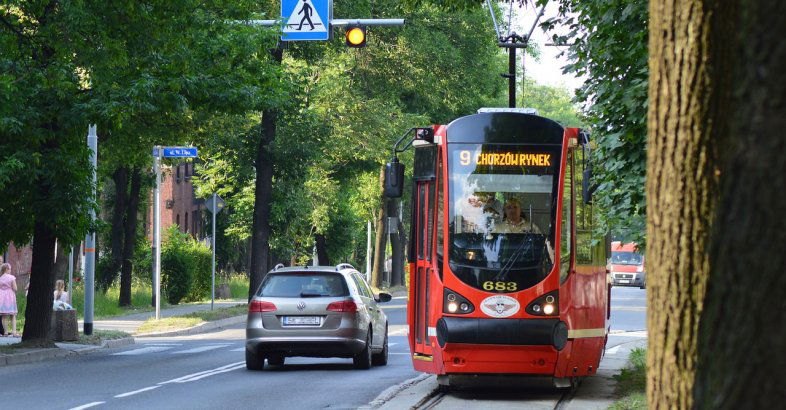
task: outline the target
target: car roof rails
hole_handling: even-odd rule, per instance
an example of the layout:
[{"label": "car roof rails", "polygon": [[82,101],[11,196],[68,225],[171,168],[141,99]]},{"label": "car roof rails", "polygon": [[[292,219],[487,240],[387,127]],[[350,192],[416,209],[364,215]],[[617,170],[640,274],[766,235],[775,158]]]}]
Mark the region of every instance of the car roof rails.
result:
[{"label": "car roof rails", "polygon": [[275,271],[281,268],[282,268],[286,267],[281,263],[278,263],[273,269],[273,271]]},{"label": "car roof rails", "polygon": [[351,269],[355,269],[354,266],[348,263],[341,263],[337,265],[336,266],[336,270],[339,270],[347,268]]}]

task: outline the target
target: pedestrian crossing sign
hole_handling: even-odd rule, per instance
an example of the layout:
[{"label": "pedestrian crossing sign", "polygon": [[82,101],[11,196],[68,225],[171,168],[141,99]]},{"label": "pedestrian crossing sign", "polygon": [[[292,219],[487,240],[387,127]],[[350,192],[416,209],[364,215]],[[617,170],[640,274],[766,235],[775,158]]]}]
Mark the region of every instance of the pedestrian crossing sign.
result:
[{"label": "pedestrian crossing sign", "polygon": [[281,0],[281,16],[283,24],[283,33],[281,37],[282,41],[321,40],[325,40],[329,39],[330,22],[332,11],[332,0]]}]

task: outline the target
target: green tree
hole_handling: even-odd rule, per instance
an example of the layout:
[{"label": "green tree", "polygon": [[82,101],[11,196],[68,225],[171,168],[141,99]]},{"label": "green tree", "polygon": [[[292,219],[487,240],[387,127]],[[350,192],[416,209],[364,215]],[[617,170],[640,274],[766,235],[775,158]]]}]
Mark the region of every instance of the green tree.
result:
[{"label": "green tree", "polygon": [[646,205],[644,192],[646,165],[646,119],[648,71],[647,64],[648,19],[647,2],[631,0],[593,1],[575,0],[560,0],[560,15],[543,23],[543,28],[550,29],[560,24],[569,28],[568,34],[552,36],[555,43],[568,45],[567,55],[571,62],[563,71],[588,79],[575,94],[598,147],[593,164],[595,182],[598,186],[594,201],[604,212],[601,216],[601,228],[644,246]]},{"label": "green tree", "polygon": [[538,110],[539,115],[549,118],[558,122],[566,127],[581,127],[583,123],[580,117],[579,109],[573,102],[571,93],[565,88],[551,86],[539,84],[532,79],[526,77],[518,99],[522,107],[533,108]]}]

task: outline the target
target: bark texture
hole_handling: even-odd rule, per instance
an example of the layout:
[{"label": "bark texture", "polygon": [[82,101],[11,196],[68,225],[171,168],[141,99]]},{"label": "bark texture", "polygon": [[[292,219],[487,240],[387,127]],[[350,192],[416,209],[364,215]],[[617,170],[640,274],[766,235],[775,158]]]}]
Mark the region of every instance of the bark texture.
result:
[{"label": "bark texture", "polygon": [[729,118],[728,138],[718,142],[727,148],[720,161],[721,182],[719,199],[711,243],[710,262],[711,269],[699,332],[698,345],[699,350],[694,407],[711,409],[758,409],[781,408],[786,400],[786,255],[784,248],[786,241],[786,141],[782,133],[786,127],[786,28],[786,1],[751,0],[739,1],[723,10],[724,16],[734,23],[725,46],[734,54],[729,67],[733,73],[731,102],[717,119]]},{"label": "bark texture", "polygon": [[[374,245],[374,251],[372,264],[371,281],[370,285],[376,287],[380,287],[383,279],[386,243],[386,233],[387,207],[386,203],[388,199],[381,193],[379,212],[377,214],[375,223],[376,231]],[[385,180],[385,167],[383,165],[380,171],[380,186],[384,188]]]},{"label": "bark texture", "polygon": [[53,230],[42,222],[36,222],[34,229],[32,261],[30,283],[25,314],[25,324],[22,339],[25,344],[41,346],[54,346],[49,335],[52,310],[54,282],[53,267],[54,260],[55,236]]},{"label": "bark texture", "polygon": [[315,234],[315,243],[317,254],[317,264],[323,266],[330,266],[331,264],[328,256],[326,240],[325,236],[322,234]]},{"label": "bark texture", "polygon": [[136,240],[136,231],[140,199],[141,181],[141,172],[139,168],[134,168],[131,177],[131,190],[128,196],[128,201],[124,223],[124,234],[123,243],[122,260],[119,301],[119,306],[131,306],[131,295],[133,264],[133,255],[135,250]]},{"label": "bark texture", "polygon": [[[277,114],[276,110],[268,109],[263,112],[261,132],[255,163],[256,172],[255,195],[251,241],[251,260],[249,274],[249,300],[253,297],[270,266],[270,248],[269,244],[271,203],[273,168],[271,149],[271,145],[275,139],[276,134]],[[270,51],[273,58],[280,65],[283,55],[283,49],[279,47]]]},{"label": "bark texture", "polygon": [[728,84],[722,46],[712,36],[725,29],[719,22],[723,18],[716,2],[705,0],[654,0],[650,2],[648,139],[647,202],[648,213],[646,261],[648,276],[648,328],[649,335],[647,385],[649,409],[677,408],[685,409],[693,407],[693,390],[698,352],[696,342],[710,268],[708,253],[711,221],[718,193],[718,178],[715,167],[718,157],[717,142],[725,133],[723,122],[717,121],[723,100],[723,87]]},{"label": "bark texture", "polygon": [[128,200],[128,169],[124,166],[119,166],[112,175],[115,188],[115,194],[111,226],[110,244],[111,254],[111,265],[108,272],[104,272],[100,275],[96,275],[100,281],[99,286],[104,289],[109,288],[116,278],[122,267],[122,258],[124,238],[124,222]]}]

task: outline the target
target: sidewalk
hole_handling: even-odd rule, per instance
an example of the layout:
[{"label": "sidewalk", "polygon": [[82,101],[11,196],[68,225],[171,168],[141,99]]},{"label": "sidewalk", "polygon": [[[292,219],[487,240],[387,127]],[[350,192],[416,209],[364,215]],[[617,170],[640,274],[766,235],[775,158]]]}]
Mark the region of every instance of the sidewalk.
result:
[{"label": "sidewalk", "polygon": [[[559,403],[562,410],[606,409],[618,398],[614,395],[616,382],[612,377],[628,364],[628,356],[633,348],[646,347],[646,332],[628,332],[610,335],[605,355],[595,376],[584,378],[571,400]],[[491,408],[501,409],[506,408],[554,408],[554,397],[561,395],[560,392],[549,387],[545,389],[541,380],[534,380],[530,385],[521,388],[533,392],[525,399],[512,397],[508,394],[501,394],[508,397],[491,397],[487,394],[480,395],[476,393],[459,391],[454,393],[448,393],[445,398],[432,404],[427,408],[441,409],[484,410]],[[422,374],[397,386],[391,387],[361,409],[381,409],[388,410],[421,407],[437,394],[438,385],[435,375]]]},{"label": "sidewalk", "polygon": [[[137,333],[137,329],[148,319],[155,317],[155,311],[144,312],[94,320],[93,324],[93,328],[97,330],[112,330],[123,331],[132,335]],[[197,303],[195,304],[183,304],[161,309],[161,318],[183,315],[201,311],[209,311],[211,303]],[[218,301],[214,303],[214,309],[229,307],[247,303],[246,299],[235,299]],[[83,332],[83,321],[79,320],[79,331]]]},{"label": "sidewalk", "polygon": [[[11,353],[0,352],[0,367],[4,366],[41,361],[57,358],[89,353],[98,349],[120,347],[136,343],[133,336],[121,339],[107,340],[100,345],[94,345],[63,342],[56,342],[56,348],[20,348]],[[155,316],[155,311],[118,316],[94,321],[94,330],[111,330],[122,331],[137,337],[150,336],[162,336],[198,333],[216,329],[245,321],[245,315],[210,322],[191,328],[143,335],[137,334],[137,330],[146,320]],[[199,303],[197,304],[184,304],[161,309],[161,318],[177,316],[200,311],[210,311],[211,303]],[[246,303],[246,299],[237,299],[235,300],[223,300],[214,304],[214,309],[224,308]],[[21,343],[21,337],[0,337],[0,346]],[[83,333],[83,321],[79,320],[79,331]]]}]

